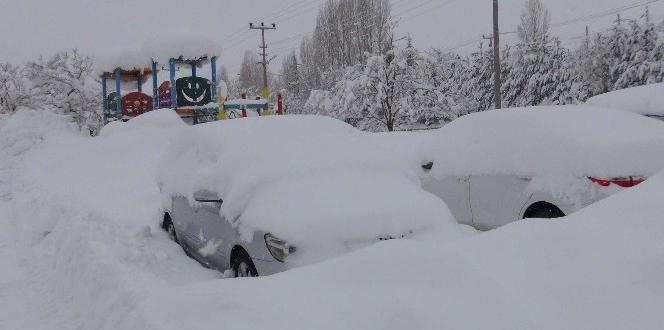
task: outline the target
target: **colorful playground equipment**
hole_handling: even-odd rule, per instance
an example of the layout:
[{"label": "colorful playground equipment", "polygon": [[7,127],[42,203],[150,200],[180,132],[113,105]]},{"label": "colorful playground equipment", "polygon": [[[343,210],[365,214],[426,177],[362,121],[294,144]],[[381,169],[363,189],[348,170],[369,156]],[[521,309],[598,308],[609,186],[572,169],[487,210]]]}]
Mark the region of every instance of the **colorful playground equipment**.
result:
[{"label": "colorful playground equipment", "polygon": [[[156,75],[156,71],[154,68],[130,68],[128,69],[116,68],[111,72],[104,72],[101,77],[102,91],[103,118],[105,123],[111,120],[127,120],[148,111],[151,111],[154,107],[152,97],[142,92],[142,85],[150,75]],[[137,87],[136,91],[120,97],[121,93],[121,86],[122,82],[135,82]],[[109,94],[107,92],[107,80],[115,80],[115,91]]]},{"label": "colorful playground equipment", "polygon": [[[180,117],[187,122],[195,124],[211,121],[253,116],[269,115],[269,102],[263,99],[248,100],[246,94],[242,94],[242,99],[226,100],[224,95],[217,95],[216,77],[217,69],[216,63],[217,57],[202,56],[194,58],[188,58],[184,56],[178,56],[169,58],[167,67],[163,65],[162,70],[168,71],[169,79],[159,84],[159,63],[153,58],[150,67],[115,68],[111,71],[103,72],[101,77],[103,117],[105,124],[111,121],[126,121],[154,109],[170,108],[177,112]],[[211,79],[198,76],[198,69],[210,63]],[[143,85],[152,76],[152,96],[143,92]],[[123,84],[132,83],[136,86],[135,90],[125,94],[122,93]],[[190,67],[190,75],[177,78],[175,74],[184,67]],[[279,94],[275,114],[283,114],[282,98]],[[109,93],[107,83],[110,80],[115,82],[115,90]]]}]

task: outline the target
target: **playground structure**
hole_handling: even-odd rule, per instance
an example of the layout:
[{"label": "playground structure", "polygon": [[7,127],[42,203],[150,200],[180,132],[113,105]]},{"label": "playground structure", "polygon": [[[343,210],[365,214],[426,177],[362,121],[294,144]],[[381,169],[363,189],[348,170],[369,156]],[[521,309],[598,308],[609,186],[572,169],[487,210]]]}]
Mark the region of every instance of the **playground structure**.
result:
[{"label": "playground structure", "polygon": [[[152,97],[142,92],[142,86],[150,75],[156,75],[156,72],[150,68],[137,68],[125,69],[117,68],[111,72],[104,72],[101,77],[102,87],[102,96],[103,114],[104,124],[113,118],[116,120],[126,120],[145,112],[153,110],[154,106]],[[122,82],[135,82],[137,87],[136,92],[132,92],[122,96],[121,89]],[[115,91],[109,94],[107,92],[107,80],[115,80]]]},{"label": "playground structure", "polygon": [[[153,58],[149,67],[136,66],[123,68],[116,67],[101,74],[102,96],[102,117],[105,124],[111,121],[126,121],[154,109],[172,108],[184,121],[194,125],[205,122],[250,116],[248,111],[254,111],[260,116],[268,114],[269,104],[267,100],[247,100],[244,93],[241,99],[225,101],[224,96],[218,94],[216,82],[217,78],[217,57],[204,55],[192,58],[180,55],[168,59],[168,67],[162,67],[169,72],[169,79],[159,84],[159,65],[158,60]],[[206,64],[210,65],[210,79],[198,76],[198,72]],[[152,96],[143,92],[143,86],[151,76],[152,80]],[[190,75],[176,78],[176,72],[185,67],[190,67]],[[131,83],[136,86],[134,91],[124,94],[122,92],[123,84]],[[281,97],[279,94],[276,114],[283,114]],[[114,91],[109,93],[108,80],[114,81]]]}]

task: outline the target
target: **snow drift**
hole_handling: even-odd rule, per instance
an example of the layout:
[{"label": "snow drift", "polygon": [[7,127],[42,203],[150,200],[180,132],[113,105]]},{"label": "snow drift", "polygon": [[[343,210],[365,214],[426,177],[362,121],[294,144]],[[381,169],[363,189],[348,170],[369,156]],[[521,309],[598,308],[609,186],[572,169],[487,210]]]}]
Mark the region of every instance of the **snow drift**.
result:
[{"label": "snow drift", "polygon": [[[150,114],[105,129],[101,137],[91,138],[80,133],[66,118],[46,112],[21,112],[0,121],[0,261],[0,327],[11,329],[259,329],[543,329],[660,329],[664,298],[664,226],[663,217],[664,174],[656,175],[637,187],[623,191],[567,218],[556,220],[524,220],[487,233],[482,233],[451,243],[433,235],[416,239],[382,242],[342,257],[264,278],[228,280],[194,262],[158,228],[160,195],[154,174],[167,150],[180,145],[189,128],[167,112]],[[147,129],[158,119],[164,123]]]},{"label": "snow drift", "polygon": [[624,191],[571,216],[559,220],[529,219],[447,245],[435,238],[384,242],[328,262],[297,269],[266,278],[204,282],[157,293],[143,301],[140,308],[124,323],[131,326],[133,318],[144,314],[163,315],[152,319],[151,329],[181,328],[193,324],[202,329],[229,327],[244,329],[268,328],[273,329],[523,329],[658,329],[661,325],[661,310],[664,306],[664,223],[660,220],[664,210],[660,199],[664,191],[664,173],[637,187]]},{"label": "snow drift", "polygon": [[664,117],[664,83],[653,84],[619,90],[595,96],[589,99],[586,103],[587,105],[596,106],[625,111],[648,116]]}]

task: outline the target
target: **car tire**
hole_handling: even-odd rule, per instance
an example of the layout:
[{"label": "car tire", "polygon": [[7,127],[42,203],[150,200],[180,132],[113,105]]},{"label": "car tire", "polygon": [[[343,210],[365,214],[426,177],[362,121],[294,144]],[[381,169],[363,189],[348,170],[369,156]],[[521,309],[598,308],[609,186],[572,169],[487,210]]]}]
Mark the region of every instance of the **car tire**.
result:
[{"label": "car tire", "polygon": [[257,277],[258,273],[254,264],[250,256],[244,251],[235,254],[231,261],[231,267],[233,271],[233,277],[237,278],[242,277]]},{"label": "car tire", "polygon": [[563,212],[558,209],[554,207],[548,207],[546,208],[542,208],[532,213],[533,214],[528,217],[529,218],[552,219],[564,217],[565,215]]},{"label": "car tire", "polygon": [[175,228],[175,227],[172,221],[169,220],[166,224],[165,227],[170,239],[175,242],[179,244],[179,242]]}]

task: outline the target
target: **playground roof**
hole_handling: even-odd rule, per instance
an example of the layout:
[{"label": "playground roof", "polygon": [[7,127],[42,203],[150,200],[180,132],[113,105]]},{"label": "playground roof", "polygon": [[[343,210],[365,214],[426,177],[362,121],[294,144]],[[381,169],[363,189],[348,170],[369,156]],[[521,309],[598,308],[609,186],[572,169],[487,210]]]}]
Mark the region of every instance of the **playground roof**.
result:
[{"label": "playground roof", "polygon": [[[152,68],[146,68],[141,69],[137,68],[129,69],[116,68],[120,70],[120,77],[122,81],[136,81],[139,77],[143,81],[149,78],[152,73]],[[112,72],[104,72],[103,75],[106,79],[115,79],[115,70]]]},{"label": "playground roof", "polygon": [[171,57],[180,63],[194,64],[198,66],[206,64],[210,59],[220,53],[221,48],[219,44],[216,40],[195,34],[175,33],[170,33],[161,38],[155,38],[144,43],[141,48],[146,57],[161,64],[167,64]]},{"label": "playground roof", "polygon": [[96,67],[98,75],[103,75],[114,72],[117,69],[121,69],[121,77],[135,80],[137,76],[142,73],[151,74],[151,62],[150,57],[146,56],[143,52],[130,47],[112,49],[106,53],[96,57]]}]

